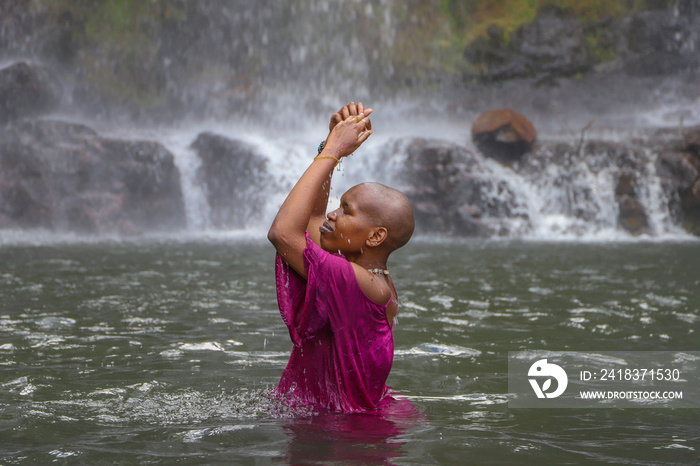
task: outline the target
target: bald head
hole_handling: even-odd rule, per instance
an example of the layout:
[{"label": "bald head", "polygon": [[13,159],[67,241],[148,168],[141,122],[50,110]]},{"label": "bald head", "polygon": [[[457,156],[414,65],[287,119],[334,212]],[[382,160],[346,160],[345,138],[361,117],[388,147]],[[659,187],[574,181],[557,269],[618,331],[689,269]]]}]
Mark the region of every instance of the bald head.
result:
[{"label": "bald head", "polygon": [[405,245],[410,239],[414,231],[415,223],[413,209],[408,198],[404,194],[397,190],[379,183],[369,182],[354,186],[351,190],[358,190],[362,200],[362,208],[370,217],[377,227],[385,227],[387,231],[387,239],[385,243],[391,252]]}]

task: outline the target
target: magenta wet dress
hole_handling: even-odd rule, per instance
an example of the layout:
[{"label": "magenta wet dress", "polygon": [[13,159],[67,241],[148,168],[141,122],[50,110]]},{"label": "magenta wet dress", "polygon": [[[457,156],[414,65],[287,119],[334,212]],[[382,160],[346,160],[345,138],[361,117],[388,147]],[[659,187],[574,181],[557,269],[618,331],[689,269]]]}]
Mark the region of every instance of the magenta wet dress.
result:
[{"label": "magenta wet dress", "polygon": [[388,304],[380,305],[369,299],[359,286],[352,266],[343,256],[328,253],[310,240],[307,233],[307,245],[304,251],[304,263],[309,280],[305,280],[278,255],[276,259],[276,283],[279,308],[294,345],[290,359],[276,390],[277,394],[286,396],[290,402],[299,405],[341,412],[365,412],[382,409],[391,402],[390,388],[385,385],[393,360],[393,335],[385,314]]}]

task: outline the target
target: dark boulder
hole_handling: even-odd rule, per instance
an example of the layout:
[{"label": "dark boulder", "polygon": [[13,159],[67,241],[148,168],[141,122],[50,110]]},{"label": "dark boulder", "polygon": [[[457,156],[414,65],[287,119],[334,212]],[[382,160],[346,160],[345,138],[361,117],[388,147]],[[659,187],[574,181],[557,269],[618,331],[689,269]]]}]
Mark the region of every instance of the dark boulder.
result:
[{"label": "dark boulder", "polygon": [[618,20],[609,17],[585,24],[571,11],[547,4],[541,8],[532,22],[524,24],[509,37],[495,25],[490,27],[485,34],[466,47],[463,55],[467,65],[466,80],[500,81],[518,79],[534,79],[537,84],[552,84],[559,78],[578,76],[593,70],[600,72],[623,70],[626,74],[636,76],[663,76],[697,70],[700,66],[697,52],[700,48],[700,7],[695,0],[682,0],[669,2],[661,0],[656,7],[647,1],[646,11],[640,11]]},{"label": "dark boulder", "polygon": [[410,199],[415,210],[417,232],[445,234],[457,236],[476,236],[480,237],[509,234],[507,223],[502,220],[513,218],[519,214],[512,209],[516,202],[515,195],[510,189],[506,182],[493,179],[482,165],[483,159],[475,155],[465,147],[443,141],[418,138],[396,143],[387,149],[393,154],[405,158],[401,164],[404,168],[399,175],[402,190]]},{"label": "dark boulder", "polygon": [[687,128],[684,133],[684,143],[687,150],[700,157],[700,126],[694,126],[696,127]]},{"label": "dark boulder", "polygon": [[471,129],[472,140],[478,148],[485,156],[493,158],[501,162],[507,163],[518,160],[527,152],[531,150],[537,135],[535,128],[529,120],[519,113],[509,109],[487,111],[478,116],[473,123]]},{"label": "dark boulder", "polygon": [[[660,233],[681,225],[689,231],[700,235],[700,157],[694,145],[695,137],[692,129],[687,131],[685,138],[662,136],[623,142],[602,140],[578,141],[573,143],[541,141],[528,157],[523,158],[519,163],[504,167],[476,155],[464,146],[440,140],[409,139],[387,144],[386,153],[393,157],[393,165],[401,167],[392,180],[409,197],[415,209],[417,232],[424,234],[444,234],[458,236],[515,236],[540,232],[583,234],[615,228],[633,235]],[[668,201],[668,210],[659,203]]]},{"label": "dark boulder", "polygon": [[19,118],[39,115],[54,109],[60,102],[62,91],[62,87],[59,81],[47,68],[30,64],[26,62],[19,62],[0,70],[0,125]]},{"label": "dark boulder", "polygon": [[191,147],[197,152],[202,162],[197,174],[198,181],[205,189],[210,210],[209,215],[212,226],[219,228],[241,228],[246,226],[250,220],[259,216],[268,193],[269,179],[267,175],[267,160],[247,143],[206,132],[199,134]]},{"label": "dark boulder", "polygon": [[636,173],[630,170],[624,169],[617,173],[617,181],[615,191],[615,195],[618,206],[618,225],[627,231],[634,235],[649,233],[651,232],[649,221],[645,206],[640,200],[638,195],[637,180]]},{"label": "dark boulder", "polygon": [[679,151],[671,149],[661,153],[657,165],[657,170],[661,178],[668,181],[674,190],[680,193],[684,192],[690,188],[699,176],[697,163],[696,159],[692,153]]},{"label": "dark boulder", "polygon": [[663,187],[669,202],[669,208],[674,215],[675,219],[683,225],[685,229],[696,235],[700,235],[700,127],[696,126],[685,130],[682,142],[678,145],[673,145],[661,148],[659,157],[656,166]]},{"label": "dark boulder", "polygon": [[504,38],[504,33],[501,28],[494,24],[488,27],[485,36],[480,37],[466,48],[463,55],[466,60],[472,67],[471,76],[492,80],[497,80],[513,78],[524,74],[524,70],[519,71],[514,69],[512,62],[516,56],[516,51],[511,44],[507,44]]},{"label": "dark boulder", "polygon": [[657,176],[650,168],[655,155],[637,143],[624,143],[602,140],[591,140],[572,143],[542,141],[529,157],[518,166],[518,173],[536,188],[543,203],[541,207],[543,215],[562,215],[575,225],[585,231],[615,226],[633,235],[652,233],[652,226],[648,213],[652,207],[647,204],[652,195],[647,182]]},{"label": "dark boulder", "polygon": [[665,9],[640,12],[622,20],[616,27],[617,42],[616,47],[617,54],[622,58],[624,70],[630,75],[645,76],[666,75],[696,69],[700,66],[697,50],[700,45],[700,15],[677,15],[672,11]]},{"label": "dark boulder", "polygon": [[593,64],[587,48],[586,32],[583,23],[574,15],[558,7],[547,5],[540,10],[533,21],[522,26],[513,34],[509,41],[503,40],[503,33],[496,27],[491,27],[484,38],[479,39],[465,49],[464,56],[471,68],[471,76],[490,81],[520,78],[544,78],[575,75],[591,68]]},{"label": "dark boulder", "polygon": [[636,187],[636,177],[634,172],[627,170],[621,170],[617,175],[617,181],[615,191],[615,196],[622,196],[624,195],[636,197],[637,190]]},{"label": "dark boulder", "polygon": [[619,217],[618,218],[619,224],[622,228],[635,235],[650,233],[649,222],[645,207],[637,198],[627,195],[623,195],[618,198]]},{"label": "dark boulder", "polygon": [[591,66],[586,45],[586,36],[583,23],[573,14],[563,9],[551,5],[547,5],[538,12],[535,20],[516,31],[512,40],[516,44],[520,55],[527,60],[528,71],[535,76],[542,75],[571,76],[586,70]]},{"label": "dark boulder", "polygon": [[174,164],[173,156],[160,144],[149,141],[128,141],[101,137],[93,130],[83,125],[48,120],[44,121],[25,121],[8,126],[0,134],[0,228],[44,228],[56,231],[87,233],[137,233],[145,231],[171,231],[185,226],[184,206],[178,170]]}]

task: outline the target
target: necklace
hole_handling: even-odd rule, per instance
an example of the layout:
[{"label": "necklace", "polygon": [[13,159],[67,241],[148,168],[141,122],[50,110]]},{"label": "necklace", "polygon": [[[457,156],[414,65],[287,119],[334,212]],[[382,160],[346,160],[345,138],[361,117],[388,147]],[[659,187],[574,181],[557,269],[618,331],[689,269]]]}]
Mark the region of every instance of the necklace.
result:
[{"label": "necklace", "polygon": [[390,275],[390,273],[388,269],[375,268],[373,269],[366,269],[371,273],[381,275],[381,274],[386,275]]}]

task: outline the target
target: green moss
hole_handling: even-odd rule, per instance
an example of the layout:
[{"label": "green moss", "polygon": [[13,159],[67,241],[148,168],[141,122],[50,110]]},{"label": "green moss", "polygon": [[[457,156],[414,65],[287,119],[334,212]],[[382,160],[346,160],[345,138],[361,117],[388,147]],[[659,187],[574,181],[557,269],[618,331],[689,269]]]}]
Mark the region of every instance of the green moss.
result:
[{"label": "green moss", "polygon": [[467,2],[460,0],[441,0],[440,11],[449,17],[451,23],[455,28],[455,32],[464,36],[465,45],[471,43],[480,37],[484,36],[489,26],[498,25],[504,33],[504,41],[508,42],[512,34],[523,25],[534,20],[539,10],[546,5],[552,5],[571,12],[577,16],[583,23],[590,24],[608,18],[618,19],[637,11],[648,9],[661,1],[673,5],[671,0],[633,0],[627,1],[591,0],[474,0]]},{"label": "green moss", "polygon": [[586,37],[586,44],[588,52],[594,63],[601,63],[611,61],[617,59],[617,54],[614,48],[611,44],[606,44],[601,41],[601,37],[602,31],[597,28],[588,31]]}]

